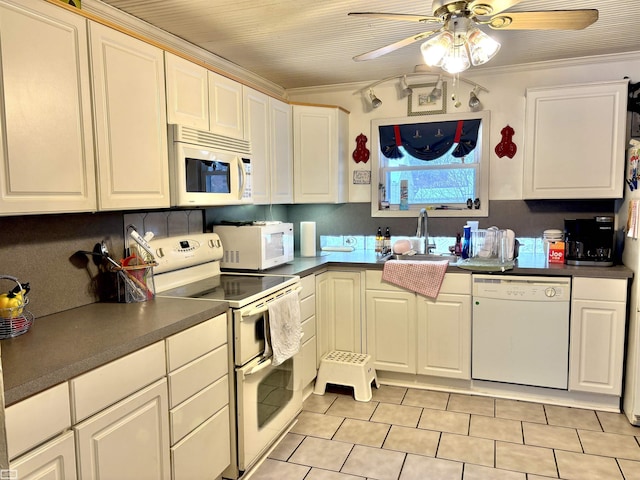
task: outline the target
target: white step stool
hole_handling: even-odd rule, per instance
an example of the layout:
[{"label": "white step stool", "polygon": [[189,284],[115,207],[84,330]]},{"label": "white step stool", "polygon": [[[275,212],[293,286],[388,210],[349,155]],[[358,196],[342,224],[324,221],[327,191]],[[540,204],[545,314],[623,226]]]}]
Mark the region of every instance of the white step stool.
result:
[{"label": "white step stool", "polygon": [[328,353],[322,358],[314,389],[314,394],[320,395],[324,395],[327,383],[354,387],[354,400],[365,402],[371,401],[372,396],[371,384],[374,380],[376,388],[379,388],[376,372],[372,365],[371,355],[342,351],[335,350]]}]

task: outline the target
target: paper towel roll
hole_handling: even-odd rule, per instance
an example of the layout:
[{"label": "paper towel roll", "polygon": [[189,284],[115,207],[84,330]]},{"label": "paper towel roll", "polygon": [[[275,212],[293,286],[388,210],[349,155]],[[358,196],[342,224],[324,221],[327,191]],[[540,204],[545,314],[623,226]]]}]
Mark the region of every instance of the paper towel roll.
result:
[{"label": "paper towel roll", "polygon": [[316,222],[300,222],[300,255],[303,257],[316,257]]}]

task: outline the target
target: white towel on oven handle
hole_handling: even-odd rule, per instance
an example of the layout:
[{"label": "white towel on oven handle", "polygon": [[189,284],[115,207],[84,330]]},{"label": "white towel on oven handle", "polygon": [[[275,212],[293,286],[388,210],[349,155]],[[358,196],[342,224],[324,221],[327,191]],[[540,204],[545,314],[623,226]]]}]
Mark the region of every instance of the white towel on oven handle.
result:
[{"label": "white towel on oven handle", "polygon": [[[275,366],[279,365],[300,351],[302,334],[299,299],[298,291],[292,291],[274,300],[268,304],[268,334],[264,337],[270,337],[270,341],[272,352],[272,365]],[[268,347],[266,344],[265,353]]]}]

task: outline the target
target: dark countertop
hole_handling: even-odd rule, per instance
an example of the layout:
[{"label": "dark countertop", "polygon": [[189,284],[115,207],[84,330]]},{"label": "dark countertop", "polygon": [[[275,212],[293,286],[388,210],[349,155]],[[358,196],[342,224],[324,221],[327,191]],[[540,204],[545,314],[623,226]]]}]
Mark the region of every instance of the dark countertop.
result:
[{"label": "dark countertop", "polygon": [[4,382],[5,405],[9,405],[137,350],[225,312],[229,305],[225,302],[194,301],[187,299],[157,297],[147,302],[126,304],[114,303],[96,303],[36,319],[28,332],[15,338],[0,341]]},{"label": "dark countertop", "polygon": [[[543,255],[524,255],[517,259],[514,269],[503,272],[496,272],[502,275],[537,275],[628,279],[633,277],[633,271],[622,264],[609,267],[577,266],[572,266],[561,264],[548,264]],[[292,262],[270,269],[265,273],[294,274],[302,277],[328,267],[352,267],[382,270],[385,262],[376,257],[375,252],[363,250],[358,250],[351,252],[324,252],[314,257],[296,257]],[[447,272],[454,273],[474,273],[469,270],[450,265]]]},{"label": "dark countertop", "polygon": [[[149,302],[127,304],[111,303],[96,303],[36,319],[30,331],[18,337],[0,341],[4,382],[5,404],[9,405],[137,350],[224,312],[229,307],[226,302],[195,301],[187,299],[157,297]],[[294,274],[303,277],[329,267],[349,267],[382,270],[384,263],[371,251],[323,252],[315,257],[296,257],[292,262],[266,271],[275,274]],[[500,274],[561,276],[630,279],[633,275],[632,271],[623,265],[608,267],[569,266],[561,264],[547,265],[543,257],[522,256],[514,268]],[[446,271],[471,274],[471,271],[450,265]]]}]

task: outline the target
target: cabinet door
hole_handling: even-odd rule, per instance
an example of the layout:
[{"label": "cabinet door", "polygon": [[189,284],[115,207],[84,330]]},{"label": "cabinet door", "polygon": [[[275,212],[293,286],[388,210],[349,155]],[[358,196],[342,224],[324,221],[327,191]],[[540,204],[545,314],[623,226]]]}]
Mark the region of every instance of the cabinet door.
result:
[{"label": "cabinet door", "polygon": [[344,127],[346,123],[346,116],[337,108],[293,105],[294,137],[294,195],[295,203],[339,203],[347,200],[346,180],[347,180]]},{"label": "cabinet door", "polygon": [[290,105],[284,102],[271,98],[269,99],[271,132],[270,133],[270,155],[271,165],[270,169],[271,177],[271,203],[278,204],[293,204],[293,164],[292,109]]},{"label": "cabinet door", "polygon": [[376,369],[390,371],[416,374],[416,295],[411,292],[403,292],[366,290],[367,353],[371,355]]},{"label": "cabinet door", "polygon": [[10,2],[0,1],[0,48],[2,103],[0,110],[0,161],[2,172],[0,179],[0,214],[38,213],[92,211],[96,209],[96,199],[88,51],[86,36],[86,19],[45,2],[18,0]]},{"label": "cabinet door", "polygon": [[135,208],[161,208],[170,206],[168,174],[168,153],[163,53],[159,48],[99,24],[91,22],[90,27],[98,164],[99,209],[112,210]]},{"label": "cabinet door", "polygon": [[72,480],[77,479],[74,436],[72,431],[67,432],[26,454],[22,456],[10,463],[10,469],[15,471],[15,477],[11,476],[1,478],[13,478],[21,480],[53,480],[57,479]]},{"label": "cabinet door", "polygon": [[523,195],[525,199],[596,198],[622,198],[623,189],[626,128],[626,102],[628,81],[619,81],[546,88],[528,89],[526,101],[526,130]]},{"label": "cabinet door", "polygon": [[209,109],[210,131],[217,134],[240,139],[244,139],[243,114],[243,93],[242,84],[210,71],[208,72],[209,90]]},{"label": "cabinet door", "polygon": [[170,469],[167,386],[166,379],[162,379],[111,407],[97,414],[74,427],[76,435],[78,472],[82,479],[105,479],[156,480],[160,479],[169,480],[171,476]]},{"label": "cabinet door", "polygon": [[452,378],[471,379],[471,296],[444,294],[440,293],[436,301],[417,295],[418,331],[417,358],[418,364],[417,373]]},{"label": "cabinet door", "polygon": [[318,343],[318,358],[332,350],[339,350],[362,353],[361,341],[361,275],[359,271],[351,272],[329,271],[316,276],[316,320]]},{"label": "cabinet door", "polygon": [[252,192],[254,204],[271,204],[271,174],[270,157],[269,96],[249,88],[244,88],[244,97],[245,119],[244,117],[245,136],[251,143]]},{"label": "cabinet door", "polygon": [[206,68],[184,59],[168,52],[165,53],[166,89],[167,113],[167,120],[169,124],[176,124],[183,125],[206,131],[209,130],[208,72]]},{"label": "cabinet door", "polygon": [[626,306],[624,302],[608,302],[596,300],[576,300],[572,301],[571,325],[569,387],[570,391],[581,391],[617,395],[621,395],[624,351],[625,317]]}]

